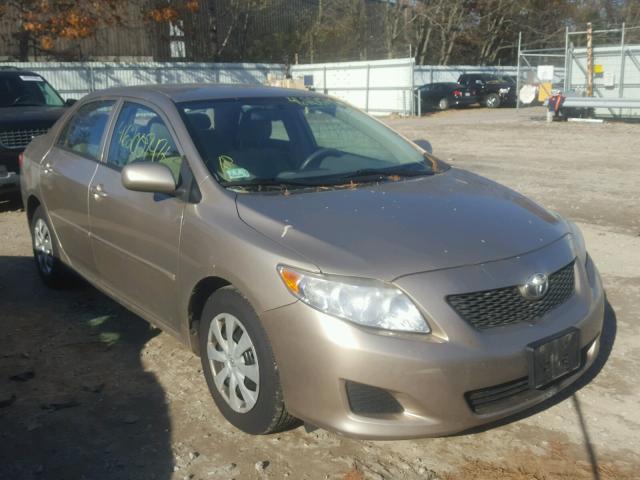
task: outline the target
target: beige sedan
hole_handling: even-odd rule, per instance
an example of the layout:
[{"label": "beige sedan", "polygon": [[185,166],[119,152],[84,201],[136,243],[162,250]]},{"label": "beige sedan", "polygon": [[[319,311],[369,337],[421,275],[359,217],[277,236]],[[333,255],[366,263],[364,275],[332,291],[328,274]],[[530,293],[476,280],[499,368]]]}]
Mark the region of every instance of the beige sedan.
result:
[{"label": "beige sedan", "polygon": [[403,438],[451,434],[506,417],[552,396],[584,374],[598,353],[605,299],[599,276],[576,226],[504,186],[442,162],[371,117],[339,101],[310,92],[261,87],[184,85],[122,88],[93,93],[73,106],[46,135],[33,140],[22,158],[21,190],[31,228],[37,269],[45,284],[61,288],[73,271],[137,314],[180,339],[201,357],[204,373],[216,405],[229,422],[248,433],[261,434],[287,429],[301,421],[361,438]]}]

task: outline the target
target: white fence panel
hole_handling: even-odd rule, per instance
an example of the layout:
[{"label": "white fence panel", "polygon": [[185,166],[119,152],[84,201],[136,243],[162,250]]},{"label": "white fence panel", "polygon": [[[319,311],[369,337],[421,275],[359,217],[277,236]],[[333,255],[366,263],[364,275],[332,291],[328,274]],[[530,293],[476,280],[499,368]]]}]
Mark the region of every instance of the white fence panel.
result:
[{"label": "white fence panel", "polygon": [[314,89],[344,100],[357,107],[376,115],[386,115],[392,113],[410,114],[412,110],[413,70],[413,58],[387,60],[298,65],[292,66],[292,74],[293,78],[311,77],[311,82]]},{"label": "white fence panel", "polygon": [[[599,65],[600,73],[595,73],[593,78],[594,90],[594,97],[618,99],[640,99],[640,45],[624,45],[624,53],[620,46],[602,47],[593,48],[594,65]],[[570,52],[568,94],[585,95],[587,81],[587,55],[586,48],[576,48]],[[595,108],[596,115],[606,117],[619,116],[623,117],[636,118],[640,117],[640,109],[600,108]]]},{"label": "white fence panel", "polygon": [[284,74],[284,67],[278,64],[184,63],[132,63],[98,62],[75,63],[67,62],[17,62],[2,64],[33,71],[42,75],[66,98],[78,98],[92,91],[111,87],[150,84],[220,83],[253,84],[265,83],[270,73],[280,76]]}]

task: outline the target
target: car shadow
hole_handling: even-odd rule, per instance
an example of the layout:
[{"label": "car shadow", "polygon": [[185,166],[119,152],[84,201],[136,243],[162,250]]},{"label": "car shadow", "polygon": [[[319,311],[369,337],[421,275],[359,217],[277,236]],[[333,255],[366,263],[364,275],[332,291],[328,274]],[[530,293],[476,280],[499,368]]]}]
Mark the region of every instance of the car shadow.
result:
[{"label": "car shadow", "polygon": [[[521,420],[539,413],[572,397],[575,404],[577,400],[576,393],[595,379],[603,368],[611,354],[617,333],[617,320],[615,311],[606,298],[605,305],[603,327],[600,338],[600,348],[597,357],[587,371],[573,383],[563,390],[546,400],[521,412],[504,418],[460,433],[456,435],[465,435],[479,433]],[[583,427],[583,432],[586,432]]]},{"label": "car shadow", "polygon": [[18,194],[0,194],[0,213],[23,210],[22,200]]},{"label": "car shadow", "polygon": [[167,403],[163,389],[153,373],[146,371],[141,361],[147,343],[160,332],[83,282],[68,290],[49,290],[41,284],[31,257],[0,256],[0,446],[0,478],[31,479],[120,479],[141,478],[168,479],[173,475],[174,467],[171,445],[171,429]]}]

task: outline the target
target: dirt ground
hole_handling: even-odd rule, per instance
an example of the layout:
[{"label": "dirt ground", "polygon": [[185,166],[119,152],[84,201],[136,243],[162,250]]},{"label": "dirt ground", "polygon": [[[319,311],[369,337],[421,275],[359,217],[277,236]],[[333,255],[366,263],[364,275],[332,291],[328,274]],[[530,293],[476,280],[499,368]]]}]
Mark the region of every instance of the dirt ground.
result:
[{"label": "dirt ground", "polygon": [[320,430],[308,433],[302,428],[268,437],[252,437],[235,431],[218,413],[207,391],[198,359],[168,335],[154,329],[86,284],[67,291],[49,291],[41,285],[34,269],[24,212],[0,206],[0,479],[235,479],[270,478],[314,479],[628,479],[640,477],[640,255],[640,124],[545,124],[542,110],[475,110],[439,113],[420,119],[385,119],[411,139],[428,138],[437,156],[503,183],[576,221],[584,231],[587,245],[601,272],[608,297],[603,347],[596,365],[574,389],[503,424],[471,434],[444,438],[389,442],[356,441]]}]

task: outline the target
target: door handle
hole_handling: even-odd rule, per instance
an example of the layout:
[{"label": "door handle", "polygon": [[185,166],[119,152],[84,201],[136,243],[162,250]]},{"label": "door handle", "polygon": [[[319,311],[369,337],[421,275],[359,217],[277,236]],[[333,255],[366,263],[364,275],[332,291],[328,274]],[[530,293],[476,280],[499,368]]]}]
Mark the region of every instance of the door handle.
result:
[{"label": "door handle", "polygon": [[104,190],[104,188],[102,184],[98,184],[92,187],[91,188],[91,192],[96,200],[99,200],[100,198],[104,198],[108,197],[108,195]]}]

